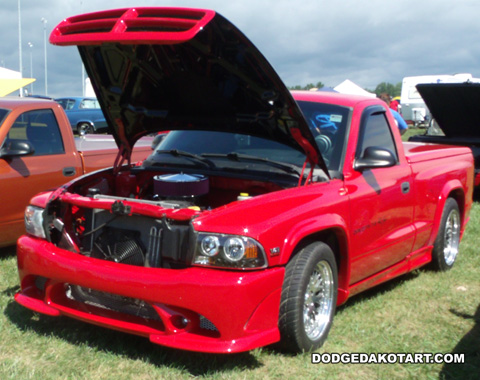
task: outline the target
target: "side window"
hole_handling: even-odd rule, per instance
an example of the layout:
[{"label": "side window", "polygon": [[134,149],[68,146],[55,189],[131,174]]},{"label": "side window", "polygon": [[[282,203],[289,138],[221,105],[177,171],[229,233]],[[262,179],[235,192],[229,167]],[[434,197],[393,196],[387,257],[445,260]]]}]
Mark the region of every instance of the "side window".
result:
[{"label": "side window", "polygon": [[385,112],[373,112],[366,115],[363,120],[363,124],[356,153],[357,157],[362,157],[366,148],[375,146],[390,150],[394,155],[398,162],[398,157],[394,140],[391,130],[386,117]]},{"label": "side window", "polygon": [[12,126],[7,136],[7,140],[28,140],[34,147],[34,155],[37,156],[43,155],[62,154],[65,152],[63,142],[57,121],[52,110],[45,109],[26,112],[20,115]]},{"label": "side window", "polygon": [[95,99],[84,99],[81,103],[79,107],[81,109],[100,109],[100,107],[98,101]]}]

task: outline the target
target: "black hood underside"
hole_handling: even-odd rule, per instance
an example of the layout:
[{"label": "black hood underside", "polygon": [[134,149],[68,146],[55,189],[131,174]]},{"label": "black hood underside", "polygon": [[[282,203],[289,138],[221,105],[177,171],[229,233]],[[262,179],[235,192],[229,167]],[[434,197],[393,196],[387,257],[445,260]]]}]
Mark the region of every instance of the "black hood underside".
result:
[{"label": "black hood underside", "polygon": [[480,139],[480,113],[479,109],[480,101],[480,83],[450,83],[418,84],[416,87],[423,98],[433,117],[447,138],[457,138]]},{"label": "black hood underside", "polygon": [[[101,40],[96,31],[91,39],[85,31],[85,41],[81,41],[82,34],[77,34],[75,43],[62,42],[62,37],[54,36],[58,44],[76,44],[112,132],[119,146],[130,147],[144,134],[173,130],[209,130],[245,134],[269,139],[285,144],[305,153],[312,164],[318,164],[328,175],[328,171],[305,119],[294,99],[273,68],[253,44],[234,26],[219,14],[216,15],[191,38],[185,41],[160,39],[158,44],[151,40],[152,33],[144,33],[150,38],[142,42],[141,37],[134,42],[117,37]],[[96,14],[84,16],[94,18]]]}]

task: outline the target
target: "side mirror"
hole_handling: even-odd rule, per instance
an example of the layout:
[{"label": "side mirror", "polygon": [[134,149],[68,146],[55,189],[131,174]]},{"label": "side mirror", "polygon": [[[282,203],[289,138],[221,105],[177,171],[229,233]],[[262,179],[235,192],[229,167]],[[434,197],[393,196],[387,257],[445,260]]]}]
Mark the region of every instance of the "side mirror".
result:
[{"label": "side mirror", "polygon": [[5,143],[3,147],[0,151],[0,158],[9,158],[23,156],[31,155],[35,152],[33,145],[29,141],[23,140],[10,140]]},{"label": "side mirror", "polygon": [[362,157],[356,160],[354,165],[354,169],[360,171],[365,169],[380,168],[390,167],[396,165],[397,161],[394,155],[390,150],[379,147],[374,146],[366,148]]}]

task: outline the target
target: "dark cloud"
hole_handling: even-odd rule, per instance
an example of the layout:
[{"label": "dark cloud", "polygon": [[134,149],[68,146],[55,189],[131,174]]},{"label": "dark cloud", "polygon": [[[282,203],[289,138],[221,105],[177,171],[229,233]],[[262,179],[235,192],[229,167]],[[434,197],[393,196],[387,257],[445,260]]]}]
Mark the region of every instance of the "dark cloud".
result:
[{"label": "dark cloud", "polygon": [[[404,0],[393,2],[382,0],[370,0],[366,3],[355,0],[345,0],[338,2],[323,0],[304,0],[300,2],[280,0],[247,0],[232,2],[217,0],[186,0],[182,1],[166,0],[161,3],[155,0],[113,0],[107,3],[90,0],[82,0],[73,2],[60,0],[45,0],[39,1],[21,0],[23,71],[25,77],[30,76],[30,52],[33,60],[34,92],[44,94],[44,46],[42,17],[48,20],[47,27],[48,34],[64,17],[109,8],[119,8],[137,6],[178,6],[214,9],[237,25],[257,46],[272,64],[287,85],[314,83],[320,81],[333,87],[348,78],[363,87],[373,88],[382,81],[394,83],[400,82],[404,76],[468,72],[480,77],[479,67],[480,49],[476,40],[479,26],[480,3],[476,0],[461,0],[450,2]],[[49,94],[53,96],[78,95],[82,90],[82,76],[81,63],[76,48],[68,48],[49,45],[47,49]],[[0,32],[3,38],[0,48],[0,65],[15,70],[19,70],[18,37],[18,1],[11,0],[2,5]],[[33,48],[28,47],[27,42],[33,43]]]}]

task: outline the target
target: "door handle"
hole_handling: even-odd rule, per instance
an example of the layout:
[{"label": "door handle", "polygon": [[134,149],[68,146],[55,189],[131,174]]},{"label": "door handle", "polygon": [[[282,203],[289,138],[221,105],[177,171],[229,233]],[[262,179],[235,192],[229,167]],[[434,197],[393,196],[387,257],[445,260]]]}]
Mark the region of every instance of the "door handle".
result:
[{"label": "door handle", "polygon": [[410,190],[410,183],[408,182],[403,182],[401,185],[401,189],[403,194],[407,194]]},{"label": "door handle", "polygon": [[64,176],[69,177],[74,176],[76,173],[76,169],[73,167],[67,167],[63,168],[63,172],[62,170]]}]

